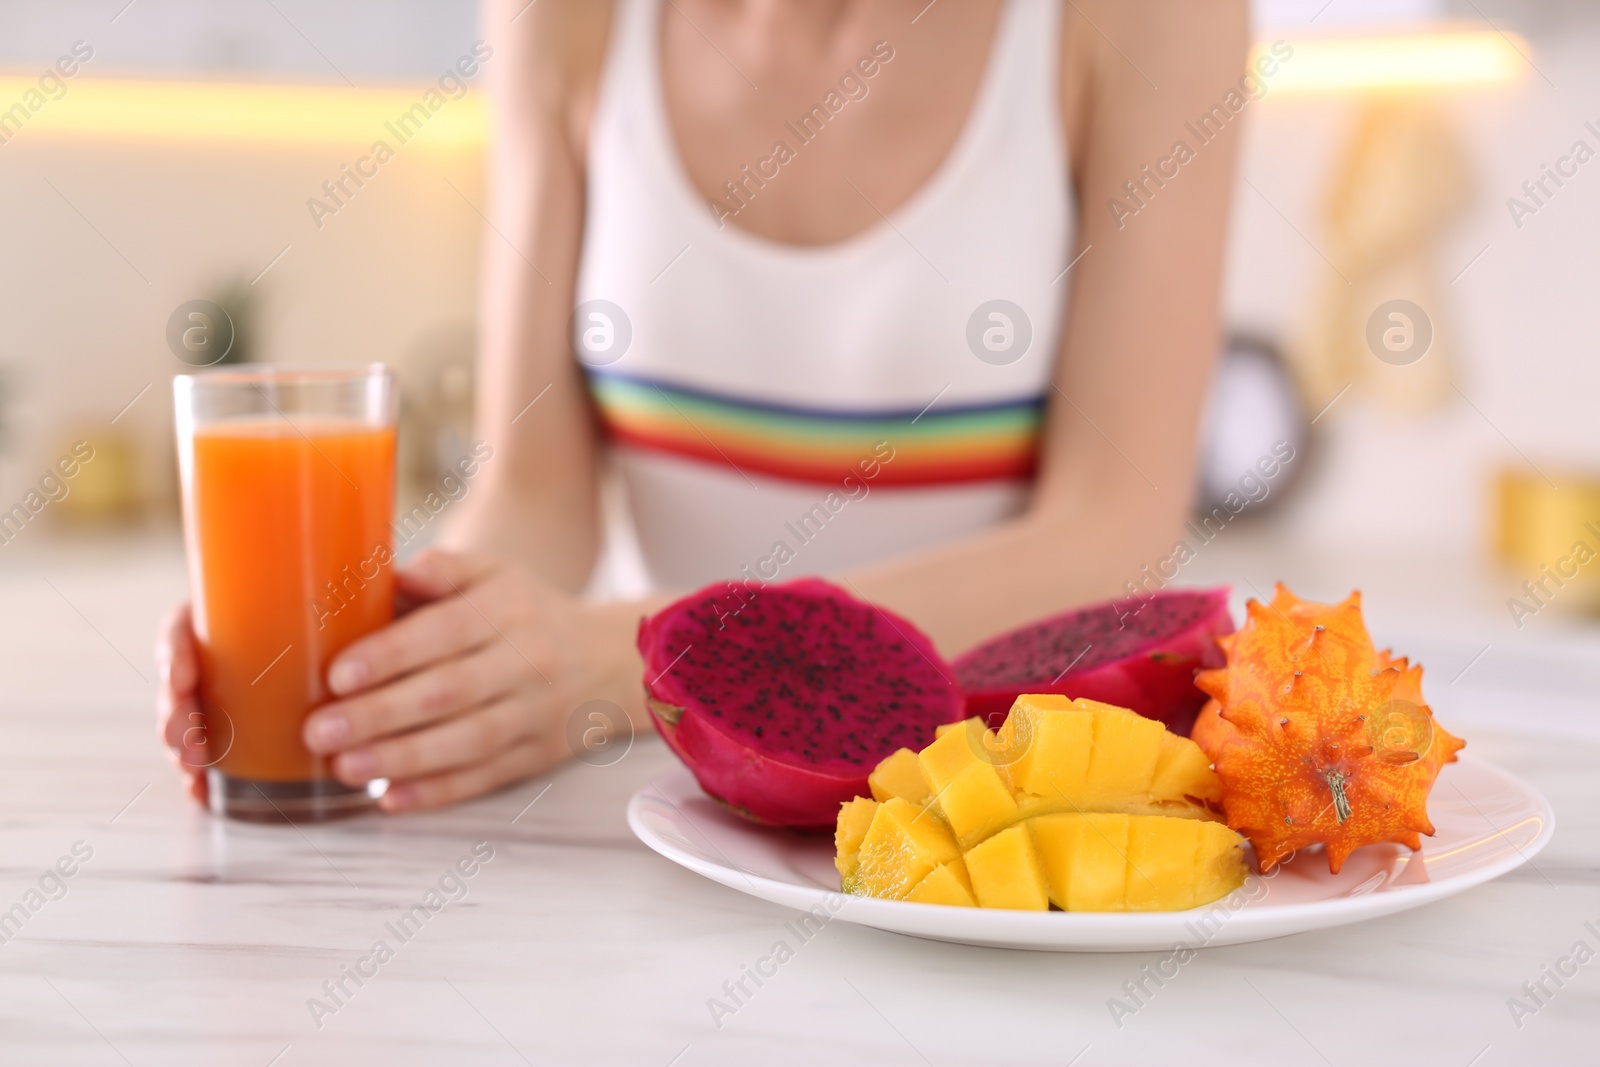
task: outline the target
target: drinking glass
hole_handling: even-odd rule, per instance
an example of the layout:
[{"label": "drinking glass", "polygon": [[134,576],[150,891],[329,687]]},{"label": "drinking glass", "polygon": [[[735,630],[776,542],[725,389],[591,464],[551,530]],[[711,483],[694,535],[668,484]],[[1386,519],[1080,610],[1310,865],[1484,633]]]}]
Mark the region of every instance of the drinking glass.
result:
[{"label": "drinking glass", "polygon": [[297,822],[342,816],[373,807],[388,785],[382,780],[352,788],[333,778],[326,759],[309,752],[301,738],[306,714],[331,697],[325,681],[330,662],[346,645],[392,621],[394,579],[390,524],[394,499],[397,397],[395,379],[387,366],[373,364],[354,368],[304,369],[230,367],[177,376],[174,383],[177,437],[193,623],[199,651],[201,710],[192,729],[203,730],[207,744],[209,799],[213,812],[238,819]]}]

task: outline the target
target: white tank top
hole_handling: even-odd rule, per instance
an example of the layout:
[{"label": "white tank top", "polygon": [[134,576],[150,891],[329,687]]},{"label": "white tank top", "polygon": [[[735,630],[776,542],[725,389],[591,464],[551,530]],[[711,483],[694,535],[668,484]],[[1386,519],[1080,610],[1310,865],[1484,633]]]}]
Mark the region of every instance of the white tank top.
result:
[{"label": "white tank top", "polygon": [[[974,104],[957,141],[931,179],[885,220],[835,245],[797,246],[766,240],[722,219],[686,175],[669,127],[659,72],[661,0],[618,0],[588,148],[586,221],[573,322],[574,342],[623,481],[648,575],[660,587],[687,587],[742,575],[766,580],[837,571],[969,534],[1018,513],[1027,501],[1063,311],[1072,211],[1059,102],[1057,0],[1007,0]],[[872,79],[863,72],[778,132],[796,154],[846,108],[871,106]],[[782,154],[778,152],[738,175],[743,197],[759,196],[762,174],[781,182]],[[916,45],[910,37],[878,53]]]}]

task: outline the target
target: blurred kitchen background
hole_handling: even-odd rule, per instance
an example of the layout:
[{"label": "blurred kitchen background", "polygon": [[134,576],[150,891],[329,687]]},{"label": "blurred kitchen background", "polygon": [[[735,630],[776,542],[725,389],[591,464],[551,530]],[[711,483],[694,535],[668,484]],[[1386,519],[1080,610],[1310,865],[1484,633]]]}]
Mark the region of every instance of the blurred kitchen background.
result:
[{"label": "blurred kitchen background", "polygon": [[[1600,730],[1593,693],[1600,690],[1599,565],[1572,558],[1578,541],[1600,550],[1600,359],[1596,359],[1600,153],[1600,10],[1589,0],[1258,0],[1256,40],[1288,42],[1296,51],[1248,108],[1225,300],[1234,356],[1216,397],[1210,483],[1225,488],[1278,437],[1300,442],[1288,475],[1184,569],[1180,582],[1230,581],[1243,597],[1287,577],[1303,594],[1330,599],[1362,586],[1376,632],[1428,664],[1434,701],[1490,717],[1508,696],[1558,677],[1549,698],[1517,702],[1528,724]],[[40,627],[8,627],[8,657],[71,632],[146,674],[152,619],[182,587],[169,379],[185,369],[168,344],[168,322],[179,304],[202,298],[226,308],[237,332],[230,358],[301,363],[383,360],[398,368],[405,395],[402,503],[422,494],[469,438],[478,243],[483,239],[485,92],[476,78],[334,212],[315,217],[307,204],[348,167],[479,38],[474,0],[0,0],[0,110],[26,98],[57,59],[92,48],[62,93],[0,131],[0,508],[20,500],[79,438],[96,449],[66,496],[0,549],[0,590]],[[1431,335],[1420,360],[1380,341],[1391,325]],[[623,537],[605,588],[626,591],[639,581]],[[113,683],[126,668],[105,654],[84,669]],[[1403,321],[1373,314],[1397,298],[1415,305]]]}]

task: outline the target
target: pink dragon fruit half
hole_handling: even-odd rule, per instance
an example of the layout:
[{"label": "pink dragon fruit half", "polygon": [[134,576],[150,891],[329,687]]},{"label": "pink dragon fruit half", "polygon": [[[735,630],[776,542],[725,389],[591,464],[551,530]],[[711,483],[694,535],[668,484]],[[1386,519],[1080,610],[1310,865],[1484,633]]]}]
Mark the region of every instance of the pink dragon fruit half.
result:
[{"label": "pink dragon fruit half", "polygon": [[869,792],[866,779],[879,761],[901,747],[919,750],[934,739],[936,726],[963,718],[965,702],[952,673],[929,639],[906,620],[816,578],[763,586],[728,582],[703,589],[642,620],[638,634],[648,704],[657,729],[707,793],[752,820],[768,825],[832,832],[841,803]]},{"label": "pink dragon fruit half", "polygon": [[1224,657],[1215,640],[1235,629],[1227,606],[1228,588],[1204,590],[1166,590],[1143,600],[1129,599],[1097,603],[1035,622],[985,642],[958,658],[953,665],[957,680],[967,695],[967,715],[983,715],[994,728],[1001,724],[1016,697],[1024,693],[1059,693],[1129,708],[1186,737],[1207,696],[1192,684],[1196,670],[1223,666]]}]

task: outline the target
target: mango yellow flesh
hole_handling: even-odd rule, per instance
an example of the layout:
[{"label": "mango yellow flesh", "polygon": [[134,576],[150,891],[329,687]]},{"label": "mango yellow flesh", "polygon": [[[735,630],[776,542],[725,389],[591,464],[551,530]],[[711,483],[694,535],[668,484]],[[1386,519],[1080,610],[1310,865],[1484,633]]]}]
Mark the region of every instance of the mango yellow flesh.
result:
[{"label": "mango yellow flesh", "polygon": [[1245,866],[1240,837],[1220,823],[1160,816],[1143,816],[1115,813],[1045,815],[1027,822],[1046,875],[1051,903],[1067,911],[1151,911],[1182,910],[1210,903],[1244,884]]},{"label": "mango yellow flesh", "polygon": [[985,733],[979,720],[973,718],[961,729],[948,730],[918,755],[923,778],[933,798],[933,803],[963,847],[968,848],[1017,819],[1017,802],[995,764],[990,762],[984,749]]},{"label": "mango yellow flesh", "polygon": [[[853,854],[841,851],[837,860],[847,892],[916,902],[1024,910],[1117,911],[1181,910],[1210,903],[1244,884],[1245,866],[1240,837],[1219,822],[1121,813],[1069,813],[1040,816],[997,833],[957,856],[953,839],[932,814],[918,818],[909,803],[896,799],[881,805],[869,800],[851,803],[871,806],[873,823]],[[842,819],[839,840],[847,848],[851,835]],[[856,807],[849,817],[854,820],[864,808]]]},{"label": "mango yellow flesh", "polygon": [[1219,783],[1198,746],[1131,712],[1091,701],[1032,695],[1019,697],[1001,731],[987,731],[979,719],[940,728],[935,741],[918,754],[902,749],[883,761],[869,780],[876,799],[858,798],[842,806],[836,837],[836,862],[846,892],[928,903],[1027,910],[1124,911],[1180,910],[1212,902],[1244,883],[1243,839],[1220,823],[1211,805],[1220,797]]},{"label": "mango yellow flesh", "polygon": [[1026,826],[1018,825],[999,832],[971,848],[964,857],[979,907],[1047,911],[1050,903],[1040,860]]},{"label": "mango yellow flesh", "polygon": [[1014,755],[1005,767],[1014,790],[1020,794],[1062,801],[1068,811],[1132,810],[1137,805],[1153,810],[1162,806],[1203,808],[1202,802],[1220,800],[1220,785],[1206,758],[1194,741],[1169,733],[1161,723],[1110,705],[1052,695],[1019,696],[994,743],[999,751]]},{"label": "mango yellow flesh", "polygon": [[998,749],[1013,756],[1006,767],[1012,784],[1018,792],[1031,796],[1065,796],[1081,792],[1093,750],[1093,715],[1074,708],[1066,698],[1051,695],[1018,698],[998,736]]},{"label": "mango yellow flesh", "polygon": [[1063,910],[1092,911],[1119,911],[1126,898],[1128,855],[1128,824],[1131,817],[1120,813],[1074,813],[1043,816],[1033,819],[1030,828],[1040,852],[1051,902]]},{"label": "mango yellow flesh", "polygon": [[964,861],[958,858],[942,864],[927,875],[908,892],[904,899],[913,902],[972,907],[977,906],[971,882]]},{"label": "mango yellow flesh", "polygon": [[841,879],[845,891],[859,895],[900,899],[938,866],[961,858],[961,853],[949,830],[939,818],[928,810],[900,798],[893,798],[877,806],[852,862],[838,865],[853,867],[851,875]]},{"label": "mango yellow flesh", "polygon": [[1221,802],[1220,780],[1212,770],[1210,761],[1196,742],[1164,731],[1151,786],[1151,795],[1159,804],[1180,799],[1205,801],[1220,808]]},{"label": "mango yellow flesh", "polygon": [[835,865],[841,876],[842,883],[847,884],[854,879],[859,851],[879,804],[875,800],[857,797],[843,804],[836,825],[835,843],[836,851]]},{"label": "mango yellow flesh", "polygon": [[903,747],[880,762],[867,780],[875,801],[883,802],[896,796],[920,805],[925,805],[930,795],[927,784],[923,778],[917,753]]},{"label": "mango yellow flesh", "polygon": [[1195,906],[1201,867],[1198,856],[1200,823],[1196,821],[1146,817],[1139,819],[1130,818],[1128,827],[1124,893],[1121,910],[1134,911],[1180,910]]},{"label": "mango yellow flesh", "polygon": [[[1046,695],[1019,697],[1000,733],[986,730],[978,718],[946,730],[917,756],[926,791],[963,849],[1029,817],[1058,812],[1111,811],[1215,819],[1219,816],[1204,802],[1220,797],[1220,786],[1204,755],[1191,740],[1170,734],[1162,724],[1110,705]],[[881,782],[904,781],[910,761],[898,752],[880,764]],[[913,799],[914,788],[901,784],[896,794]]]}]

